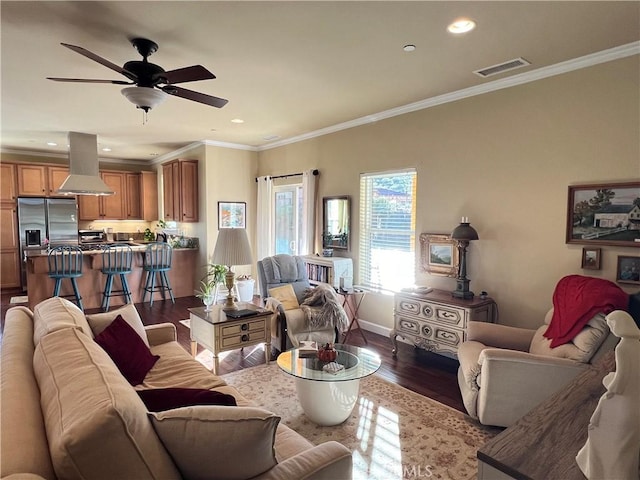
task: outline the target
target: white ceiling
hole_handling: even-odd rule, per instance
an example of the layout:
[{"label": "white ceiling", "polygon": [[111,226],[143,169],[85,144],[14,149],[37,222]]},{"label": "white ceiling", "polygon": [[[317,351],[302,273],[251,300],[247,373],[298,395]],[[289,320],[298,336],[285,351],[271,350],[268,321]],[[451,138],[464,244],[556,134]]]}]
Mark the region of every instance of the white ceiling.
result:
[{"label": "white ceiling", "polygon": [[[3,151],[66,152],[67,132],[74,131],[97,134],[99,145],[113,148],[111,153],[100,152],[101,157],[149,161],[193,143],[206,140],[258,148],[388,110],[545,67],[640,40],[640,2],[587,1],[549,2],[425,2],[421,1],[295,2],[174,2],[166,1],[76,2],[1,1],[1,130]],[[221,110],[173,96],[149,113],[146,126],[141,113],[119,93],[122,86],[107,84],[61,83],[45,80],[46,76],[125,80],[121,75],[60,45],[61,42],[81,46],[116,64],[141,59],[128,38],[145,37],[156,41],[161,47],[149,60],[169,70],[201,63],[215,74],[218,79],[180,84],[184,87],[230,100]],[[484,80],[471,72],[519,57],[527,59],[532,65]],[[476,30],[460,37],[447,33],[446,25],[462,15],[478,22]],[[406,43],[418,47],[410,54],[402,50]],[[243,125],[230,122],[236,117],[244,120]],[[45,145],[48,141],[58,142],[58,148]],[[275,135],[279,140],[264,140]]]}]

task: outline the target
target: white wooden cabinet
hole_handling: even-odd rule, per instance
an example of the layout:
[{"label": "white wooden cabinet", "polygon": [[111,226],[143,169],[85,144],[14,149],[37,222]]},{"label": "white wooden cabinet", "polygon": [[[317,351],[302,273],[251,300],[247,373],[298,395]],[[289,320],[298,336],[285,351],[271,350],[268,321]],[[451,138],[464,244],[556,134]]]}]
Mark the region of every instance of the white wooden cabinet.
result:
[{"label": "white wooden cabinet", "polygon": [[351,258],[339,257],[324,257],[312,255],[302,256],[305,262],[309,279],[312,284],[326,283],[336,288],[340,288],[340,277],[346,277],[353,278],[353,263]]}]

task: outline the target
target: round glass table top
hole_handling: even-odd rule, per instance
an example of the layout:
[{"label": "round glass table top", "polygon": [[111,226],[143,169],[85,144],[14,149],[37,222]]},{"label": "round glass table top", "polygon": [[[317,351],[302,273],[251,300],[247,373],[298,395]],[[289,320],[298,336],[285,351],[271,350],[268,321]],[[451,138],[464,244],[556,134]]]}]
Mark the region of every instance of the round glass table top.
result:
[{"label": "round glass table top", "polygon": [[295,348],[282,353],[277,357],[277,364],[283,371],[295,377],[310,380],[333,382],[340,381],[356,380],[370,375],[377,371],[381,365],[381,360],[378,354],[368,349],[344,344],[335,344],[337,355],[335,362],[345,367],[334,374],[322,369],[328,362],[321,361],[315,356],[301,358],[299,350]]}]

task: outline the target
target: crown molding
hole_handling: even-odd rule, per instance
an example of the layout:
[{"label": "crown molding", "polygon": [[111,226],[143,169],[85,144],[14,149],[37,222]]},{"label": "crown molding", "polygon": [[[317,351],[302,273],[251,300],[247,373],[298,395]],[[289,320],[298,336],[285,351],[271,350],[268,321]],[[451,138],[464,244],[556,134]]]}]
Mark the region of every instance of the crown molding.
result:
[{"label": "crown molding", "polygon": [[263,151],[333,133],[355,127],[372,123],[389,118],[483,94],[535,81],[627,57],[640,54],[640,41],[627,44],[537,69],[453,92],[437,96],[374,114],[369,115],[314,131],[292,137],[258,147],[256,151]]},{"label": "crown molding", "polygon": [[[14,149],[0,148],[0,153],[4,154],[35,157],[54,158],[60,158],[68,160],[69,156],[68,152],[60,153],[55,152],[33,151]],[[148,166],[150,163],[143,160],[129,159],[122,159],[97,156],[100,163],[121,164],[134,164],[142,166]]]},{"label": "crown molding", "polygon": [[[385,119],[429,108],[475,96],[536,81],[604,63],[640,54],[640,41],[638,41],[616,47],[537,69],[452,92],[365,116],[324,128],[263,145],[257,146],[210,140],[203,140],[194,142],[179,149],[157,157],[151,162],[140,160],[122,160],[107,158],[99,158],[100,162],[111,163],[138,163],[142,165],[155,165],[178,157],[188,151],[203,145],[242,150],[259,152],[291,144],[379,121]],[[16,150],[0,149],[2,153],[36,156],[41,156],[67,158],[68,154],[62,154]]]}]

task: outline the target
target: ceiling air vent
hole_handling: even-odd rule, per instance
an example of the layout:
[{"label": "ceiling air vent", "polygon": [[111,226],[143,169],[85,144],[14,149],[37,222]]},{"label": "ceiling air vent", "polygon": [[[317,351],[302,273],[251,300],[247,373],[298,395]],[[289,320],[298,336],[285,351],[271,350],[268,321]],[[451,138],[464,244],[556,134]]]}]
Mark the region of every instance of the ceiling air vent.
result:
[{"label": "ceiling air vent", "polygon": [[520,68],[525,66],[530,65],[530,62],[521,57],[515,59],[504,62],[503,63],[484,68],[473,72],[474,73],[484,78],[485,78],[508,71]]}]

